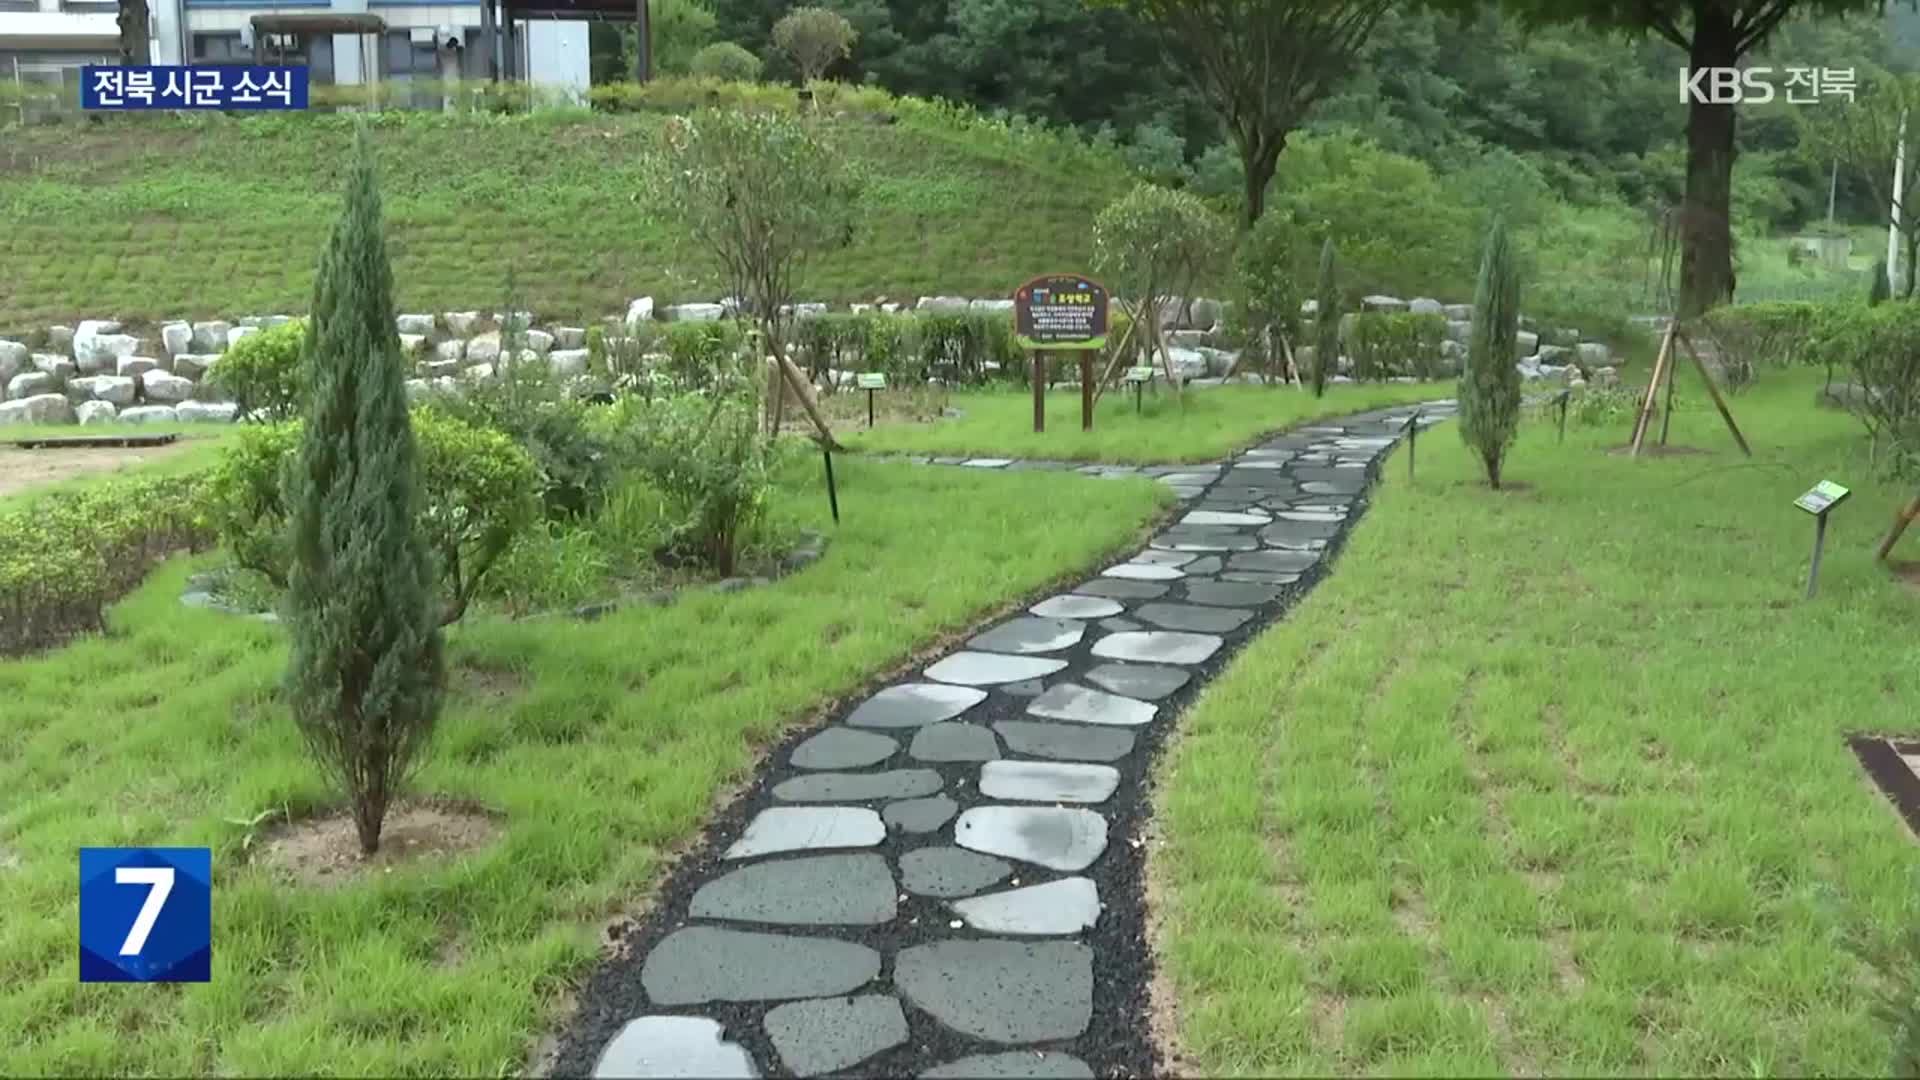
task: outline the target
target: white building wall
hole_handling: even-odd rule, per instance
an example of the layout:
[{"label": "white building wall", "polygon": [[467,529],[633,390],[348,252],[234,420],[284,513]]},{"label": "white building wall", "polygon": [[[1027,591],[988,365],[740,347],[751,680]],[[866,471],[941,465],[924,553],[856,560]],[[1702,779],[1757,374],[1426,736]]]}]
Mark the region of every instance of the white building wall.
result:
[{"label": "white building wall", "polygon": [[588,50],[588,23],[581,21],[534,19],[525,23],[527,81],[538,86],[566,91],[577,100],[582,100],[590,86],[590,66]]}]

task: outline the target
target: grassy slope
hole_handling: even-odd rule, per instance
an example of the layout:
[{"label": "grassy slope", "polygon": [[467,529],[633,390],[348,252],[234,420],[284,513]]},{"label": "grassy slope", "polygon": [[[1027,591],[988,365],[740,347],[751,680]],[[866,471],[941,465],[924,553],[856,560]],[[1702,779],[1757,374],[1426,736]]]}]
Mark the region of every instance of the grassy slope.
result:
[{"label": "grassy slope", "polygon": [[[318,113],[235,118],[114,117],[92,124],[6,130],[0,138],[0,335],[74,317],[204,317],[305,310],[316,257],[334,213],[350,143],[350,117]],[[497,309],[508,265],[515,266],[524,302],[544,317],[584,319],[620,313],[631,296],[709,300],[722,291],[696,251],[679,251],[672,207],[650,208],[641,197],[642,160],[654,147],[661,117],[558,111],[519,116],[386,114],[376,132],[400,310]],[[872,179],[860,231],[849,248],[826,255],[800,284],[804,299],[908,298],[934,291],[1000,296],[1034,273],[1088,262],[1092,215],[1128,183],[1118,159],[1063,149],[1045,137],[1016,138],[919,107],[903,109],[896,124],[822,119],[830,135]]]},{"label": "grassy slope", "polygon": [[[1674,438],[1716,455],[1635,463],[1600,453],[1622,430],[1571,432],[1563,449],[1543,424],[1524,433],[1509,470],[1532,491],[1489,493],[1447,427],[1420,450],[1420,480],[1409,485],[1398,460],[1333,577],[1204,693],[1163,767],[1159,799],[1166,834],[1154,868],[1164,902],[1158,948],[1179,990],[1184,1038],[1205,1073],[1879,1074],[1886,1068],[1886,1038],[1868,1016],[1869,985],[1836,940],[1843,925],[1890,933],[1913,922],[1914,840],[1863,774],[1841,737],[1852,730],[1913,731],[1920,664],[1911,633],[1920,597],[1888,581],[1869,554],[1901,491],[1868,481],[1864,444],[1851,420],[1809,407],[1815,381],[1779,379],[1734,403],[1758,456],[1743,464],[1711,410],[1681,413]],[[1857,495],[1836,514],[1819,598],[1802,600],[1811,524],[1789,501],[1824,475],[1855,485]]]},{"label": "grassy slope", "polygon": [[[643,899],[668,854],[697,831],[718,795],[751,764],[755,746],[938,637],[1126,542],[1168,496],[1145,479],[1112,484],[1059,475],[986,475],[843,459],[839,467],[842,526],[830,527],[814,464],[783,487],[786,508],[832,534],[822,562],[766,588],[625,611],[599,622],[480,623],[456,629],[451,644],[459,684],[417,791],[478,801],[505,815],[502,842],[462,862],[412,867],[338,890],[297,889],[244,862],[242,829],[221,822],[283,807],[299,815],[329,803],[273,690],[285,658],[282,634],[265,625],[179,606],[187,561],[172,563],[114,611],[115,638],[86,640],[39,659],[0,663],[0,847],[19,856],[18,868],[0,865],[0,1030],[10,1074],[494,1074],[517,1067],[567,980],[592,960],[599,921]],[[211,984],[160,989],[77,984],[73,849],[94,844],[183,844],[215,847],[214,974]]]},{"label": "grassy slope", "polygon": [[950,404],[964,413],[960,418],[924,424],[892,424],[862,432],[853,423],[842,427],[851,446],[871,452],[1008,456],[1062,460],[1144,463],[1214,460],[1260,435],[1304,422],[1399,403],[1452,396],[1453,384],[1345,384],[1329,387],[1323,399],[1295,387],[1213,387],[1190,390],[1181,402],[1168,392],[1149,393],[1137,417],[1131,389],[1118,388],[1105,395],[1097,408],[1093,432],[1082,432],[1079,389],[1053,391],[1046,402],[1047,431],[1034,433],[1030,390],[954,393]]}]

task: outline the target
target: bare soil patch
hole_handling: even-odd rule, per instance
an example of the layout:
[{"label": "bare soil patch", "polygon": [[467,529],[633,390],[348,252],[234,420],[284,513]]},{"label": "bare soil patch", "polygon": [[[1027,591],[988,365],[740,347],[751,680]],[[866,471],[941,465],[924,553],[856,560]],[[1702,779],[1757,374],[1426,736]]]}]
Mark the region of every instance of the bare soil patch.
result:
[{"label": "bare soil patch", "polygon": [[389,808],[378,851],[371,859],[362,856],[352,818],[344,810],[322,817],[295,822],[274,831],[260,847],[259,860],[306,885],[331,886],[345,884],[401,866],[477,850],[495,842],[502,830],[495,816],[475,808],[441,803],[402,803]]},{"label": "bare soil patch", "polygon": [[182,452],[190,444],[183,440],[160,446],[146,447],[102,447],[24,450],[11,447],[0,447],[0,497],[11,495],[45,484],[83,475],[134,467]]},{"label": "bare soil patch", "polygon": [[1887,565],[1890,571],[1897,580],[1912,588],[1920,589],[1920,561],[1912,560],[1890,560]]}]

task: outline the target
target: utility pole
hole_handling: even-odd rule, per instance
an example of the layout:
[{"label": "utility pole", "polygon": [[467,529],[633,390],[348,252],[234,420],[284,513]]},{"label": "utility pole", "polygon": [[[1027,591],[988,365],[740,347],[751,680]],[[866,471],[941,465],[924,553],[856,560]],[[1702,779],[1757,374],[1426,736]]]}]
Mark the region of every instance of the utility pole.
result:
[{"label": "utility pole", "polygon": [[1887,282],[1890,293],[1898,294],[1898,240],[1902,215],[1902,197],[1905,164],[1904,155],[1908,118],[1908,111],[1903,108],[1897,137],[1887,250]]},{"label": "utility pole", "polygon": [[635,75],[636,82],[644,84],[651,81],[653,74],[653,58],[650,11],[650,0],[636,0],[636,52]]}]

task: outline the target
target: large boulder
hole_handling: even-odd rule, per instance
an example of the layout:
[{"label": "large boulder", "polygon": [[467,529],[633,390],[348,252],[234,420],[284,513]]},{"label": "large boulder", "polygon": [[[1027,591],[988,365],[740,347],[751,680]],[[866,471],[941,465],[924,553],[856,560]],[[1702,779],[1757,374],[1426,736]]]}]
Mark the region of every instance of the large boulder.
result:
[{"label": "large boulder", "polygon": [[501,352],[501,336],[499,332],[493,331],[476,336],[467,342],[464,360],[470,364],[492,364],[499,359]]},{"label": "large boulder", "polygon": [[1207,356],[1199,350],[1171,347],[1167,351],[1174,371],[1181,381],[1206,377],[1209,373]]},{"label": "large boulder", "polygon": [[120,407],[132,404],[135,398],[136,380],[126,377],[107,375],[96,375],[72,379],[67,384],[68,397],[77,402],[92,400],[104,401]]},{"label": "large boulder", "polygon": [[464,362],[455,358],[454,360],[437,360],[427,361],[424,366],[427,375],[432,378],[455,375],[460,371]]},{"label": "large boulder", "polygon": [[117,419],[120,423],[138,425],[156,423],[177,423],[178,416],[175,408],[169,405],[143,405],[120,410]]},{"label": "large boulder", "polygon": [[1208,377],[1224,377],[1233,367],[1239,356],[1239,352],[1206,347],[1202,347],[1194,350],[1206,360]]},{"label": "large boulder", "polygon": [[1463,369],[1469,349],[1465,343],[1449,339],[1441,342],[1439,347],[1440,367],[1443,372],[1450,375],[1456,375]]},{"label": "large boulder", "polygon": [[1014,308],[1014,301],[1009,298],[976,298],[971,301],[969,306],[971,311],[992,313],[1005,312],[1011,312]]},{"label": "large boulder", "polygon": [[462,337],[470,336],[474,332],[480,321],[480,313],[476,311],[442,312],[442,318],[450,333]]},{"label": "large boulder", "polygon": [[1443,306],[1442,313],[1448,320],[1471,321],[1475,315],[1471,304],[1448,304]]},{"label": "large boulder", "polygon": [[1361,302],[1363,311],[1375,311],[1389,313],[1400,313],[1408,310],[1408,305],[1406,301],[1395,297],[1379,294],[1362,297]]},{"label": "large boulder", "polygon": [[481,363],[462,369],[461,377],[470,381],[477,381],[491,378],[494,374],[494,366],[490,363]]},{"label": "large boulder", "polygon": [[418,404],[425,400],[431,395],[432,389],[431,385],[427,379],[407,379],[404,383],[404,393],[408,404]]},{"label": "large boulder", "polygon": [[73,327],[62,325],[54,325],[47,328],[47,337],[48,347],[52,350],[64,353],[70,353],[75,331]]},{"label": "large boulder", "polygon": [[413,358],[418,356],[425,352],[427,339],[425,335],[406,333],[399,333],[397,337],[404,357]]},{"label": "large boulder", "polygon": [[429,335],[435,330],[435,318],[433,314],[400,314],[396,316],[396,332],[405,335]]},{"label": "large boulder", "polygon": [[[73,360],[65,356],[51,353],[36,353],[31,355],[31,365],[33,369],[53,376],[55,379],[63,381],[71,378],[77,374],[77,366]],[[11,375],[0,376],[0,383],[4,382]]]},{"label": "large boulder", "polygon": [[132,336],[98,329],[104,326],[118,327],[118,323],[88,320],[81,323],[76,331],[73,343],[74,356],[79,370],[85,374],[114,372],[119,359],[133,355],[139,347],[139,340]]},{"label": "large boulder", "polygon": [[537,355],[544,355],[552,349],[554,340],[553,336],[547,332],[535,329],[531,329],[524,332],[525,346]]},{"label": "large boulder", "polygon": [[237,417],[238,409],[237,403],[227,402],[183,401],[175,407],[176,417],[182,422],[231,422]]},{"label": "large boulder", "polygon": [[1307,299],[1302,301],[1300,309],[1302,316],[1310,319],[1316,316],[1318,311],[1318,303],[1317,299]]},{"label": "large boulder", "polygon": [[193,339],[193,330],[190,323],[177,321],[164,324],[161,329],[161,336],[164,349],[168,356],[174,356],[191,350]]},{"label": "large boulder", "polygon": [[673,321],[687,321],[691,322],[710,321],[718,321],[726,315],[726,308],[723,304],[713,303],[685,303],[668,306],[663,312],[666,318]]},{"label": "large boulder", "polygon": [[1566,362],[1575,356],[1575,350],[1566,346],[1551,344],[1541,344],[1536,355],[1539,363],[1543,365],[1553,364],[1557,365]]},{"label": "large boulder", "polygon": [[143,373],[140,377],[141,395],[149,403],[174,404],[188,400],[194,392],[195,385],[192,381],[167,372],[155,370]]},{"label": "large boulder", "polygon": [[564,377],[583,375],[587,369],[589,353],[586,349],[564,349],[550,351],[547,358],[554,374]]},{"label": "large boulder", "polygon": [[77,421],[73,405],[64,395],[57,393],[45,393],[0,403],[0,425],[11,424],[69,424]]},{"label": "large boulder", "polygon": [[1195,298],[1186,309],[1186,328],[1205,330],[1211,330],[1220,324],[1223,316],[1224,305],[1218,300],[1207,298]]},{"label": "large boulder", "polygon": [[58,388],[58,381],[50,374],[38,371],[18,373],[7,381],[5,398],[10,401],[19,401],[56,392]]},{"label": "large boulder", "polygon": [[969,300],[963,297],[953,296],[921,296],[915,306],[915,310],[923,312],[946,313],[966,312],[969,306]]},{"label": "large boulder", "polygon": [[637,327],[640,323],[652,320],[654,316],[655,306],[654,299],[650,296],[631,299],[623,322],[630,331]]},{"label": "large boulder", "polygon": [[137,356],[125,356],[118,359],[114,373],[123,377],[136,378],[150,371],[164,369],[156,358]]},{"label": "large boulder", "polygon": [[531,327],[535,315],[529,311],[521,310],[510,312],[496,312],[494,316],[497,325],[504,330],[524,331]]},{"label": "large boulder", "polygon": [[1407,310],[1411,314],[1445,315],[1445,307],[1436,299],[1425,297],[1418,297],[1408,301]]},{"label": "large boulder", "polygon": [[1516,332],[1516,359],[1521,359],[1535,355],[1539,345],[1539,334],[1524,329]]},{"label": "large boulder", "polygon": [[[117,407],[110,402],[96,399],[84,401],[73,406],[77,421],[81,426],[97,425],[112,422],[117,414]],[[99,378],[111,378],[106,375]]]},{"label": "large boulder", "polygon": [[1473,323],[1468,320],[1449,320],[1446,327],[1446,340],[1464,345],[1471,341]]},{"label": "large boulder", "polygon": [[433,346],[433,356],[436,361],[459,363],[464,358],[466,349],[466,341],[457,338],[442,341]]},{"label": "large boulder", "polygon": [[208,320],[191,324],[192,336],[191,343],[193,352],[200,354],[217,354],[227,346],[229,333],[233,328],[232,324],[223,320]]},{"label": "large boulder", "polygon": [[554,347],[558,349],[576,349],[584,347],[586,330],[582,327],[557,326],[550,328],[554,338]]},{"label": "large boulder", "polygon": [[197,381],[205,379],[219,358],[220,354],[214,353],[183,353],[173,357],[173,373]]},{"label": "large boulder", "polygon": [[260,326],[252,326],[242,325],[231,328],[227,334],[226,347],[230,348],[246,337],[259,331]]},{"label": "large boulder", "polygon": [[0,340],[0,382],[4,382],[24,370],[29,365],[30,351],[23,343],[9,340]]},{"label": "large boulder", "polygon": [[1591,370],[1611,363],[1611,355],[1609,346],[1603,343],[1589,342],[1583,342],[1577,345],[1577,353],[1581,364]]}]

